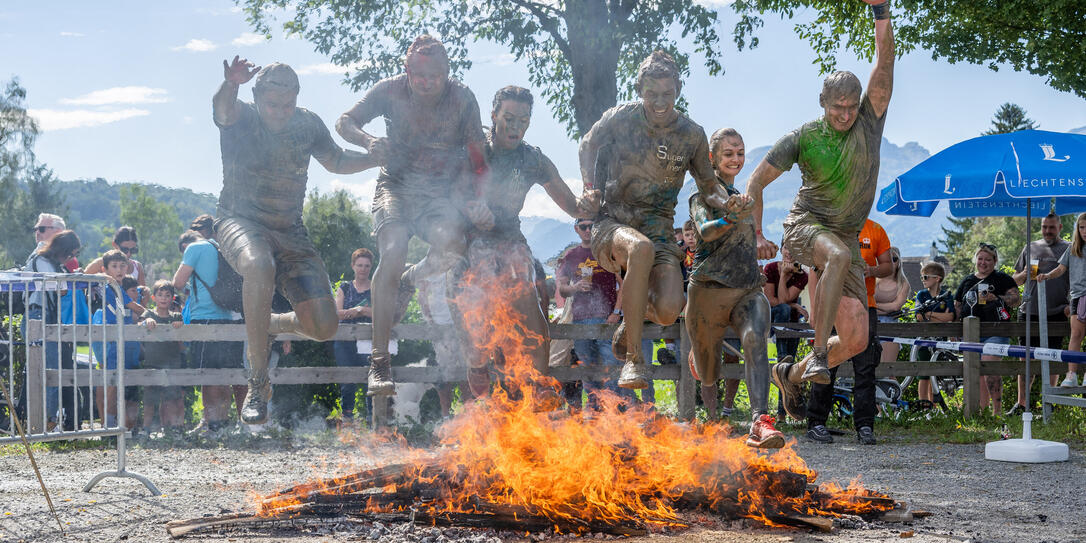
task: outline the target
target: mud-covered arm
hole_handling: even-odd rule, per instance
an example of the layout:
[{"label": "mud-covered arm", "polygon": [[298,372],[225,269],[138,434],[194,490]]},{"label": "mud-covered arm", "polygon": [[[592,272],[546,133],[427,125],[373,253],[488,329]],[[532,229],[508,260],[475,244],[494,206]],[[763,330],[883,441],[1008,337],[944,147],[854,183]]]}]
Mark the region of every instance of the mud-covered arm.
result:
[{"label": "mud-covered arm", "polygon": [[763,196],[765,187],[781,175],[783,171],[770,164],[767,160],[763,159],[756,168],[747,183],[746,195],[751,199],[751,213],[755,228],[755,236],[759,259],[770,259],[774,257],[777,251],[776,245],[766,239],[762,233],[764,201]]},{"label": "mud-covered arm", "polygon": [[892,94],[895,57],[895,48],[893,30],[890,17],[888,0],[863,0],[872,6],[875,30],[876,60],[875,67],[870,76],[867,91],[870,102],[877,117],[881,118],[887,110]]},{"label": "mud-covered arm", "polygon": [[544,180],[542,186],[552,200],[566,213],[575,218],[592,218],[597,215],[600,203],[599,198],[599,191],[594,190],[585,192],[580,198],[576,197],[563,179],[551,160],[544,155],[543,159]]},{"label": "mud-covered arm", "polygon": [[340,116],[335,125],[335,130],[343,139],[368,151],[378,165],[386,166],[390,149],[386,138],[374,136],[363,130],[364,126],[385,112],[387,94],[391,91],[391,85],[386,81],[382,81],[369,90],[352,108]]},{"label": "mud-covered arm", "polygon": [[580,168],[585,191],[596,189],[602,190],[606,179],[595,179],[597,156],[600,148],[611,141],[612,137],[611,132],[612,127],[615,123],[614,118],[614,107],[603,114],[582,139],[578,149],[578,155]]},{"label": "mud-covered arm", "polygon": [[712,208],[724,209],[730,198],[726,189],[717,180],[710,161],[708,140],[702,130],[689,166],[689,170],[698,188],[699,193],[705,204]]},{"label": "mud-covered arm", "polygon": [[247,83],[259,71],[260,67],[254,65],[246,59],[235,56],[231,62],[223,61],[224,73],[224,80],[213,97],[213,119],[220,126],[230,126],[239,119],[239,109],[238,92],[240,85]]}]

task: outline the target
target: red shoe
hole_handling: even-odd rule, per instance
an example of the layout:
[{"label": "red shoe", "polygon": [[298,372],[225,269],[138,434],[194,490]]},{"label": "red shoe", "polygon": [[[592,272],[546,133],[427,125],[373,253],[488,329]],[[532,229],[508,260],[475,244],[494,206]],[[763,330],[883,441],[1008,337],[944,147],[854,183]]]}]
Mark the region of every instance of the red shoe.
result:
[{"label": "red shoe", "polygon": [[750,432],[746,441],[746,445],[756,448],[780,448],[784,446],[785,442],[785,438],[783,434],[774,427],[775,419],[769,415],[763,414],[756,419],[752,423]]}]

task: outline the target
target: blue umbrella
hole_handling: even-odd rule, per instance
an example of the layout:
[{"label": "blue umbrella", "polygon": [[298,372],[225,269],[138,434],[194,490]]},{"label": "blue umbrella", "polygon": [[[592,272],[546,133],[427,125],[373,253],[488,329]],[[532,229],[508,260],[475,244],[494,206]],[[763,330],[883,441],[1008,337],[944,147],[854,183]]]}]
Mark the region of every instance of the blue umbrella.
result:
[{"label": "blue umbrella", "polygon": [[[1086,211],[1086,135],[1031,130],[977,137],[948,147],[899,176],[881,192],[876,209],[891,214],[921,216],[930,216],[940,200],[950,201],[952,215],[960,217],[1001,216],[1026,216],[1026,261],[1029,262],[1029,218],[1035,213],[1043,216],[1053,204],[1058,215]],[[1027,312],[1026,325],[1026,366],[1028,375],[1030,361],[1029,350],[1031,317]],[[1027,274],[1026,293],[1030,292],[1032,279]]]}]

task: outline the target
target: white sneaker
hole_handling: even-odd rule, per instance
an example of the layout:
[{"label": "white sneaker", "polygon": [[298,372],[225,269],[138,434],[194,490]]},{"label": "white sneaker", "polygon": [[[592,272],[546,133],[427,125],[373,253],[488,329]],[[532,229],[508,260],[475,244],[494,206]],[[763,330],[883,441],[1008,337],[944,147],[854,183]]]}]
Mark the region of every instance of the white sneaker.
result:
[{"label": "white sneaker", "polygon": [[[1073,373],[1069,373],[1065,378],[1059,385],[1061,387],[1074,387],[1078,386],[1077,374]],[[1086,379],[1083,380],[1086,381]]]}]

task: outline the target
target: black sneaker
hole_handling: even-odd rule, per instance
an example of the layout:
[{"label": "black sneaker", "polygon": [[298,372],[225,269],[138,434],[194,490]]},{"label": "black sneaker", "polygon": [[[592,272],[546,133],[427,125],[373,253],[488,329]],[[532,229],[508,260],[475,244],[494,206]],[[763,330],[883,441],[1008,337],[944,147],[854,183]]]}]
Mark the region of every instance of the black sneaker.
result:
[{"label": "black sneaker", "polygon": [[860,444],[867,445],[875,445],[877,442],[872,428],[868,426],[862,426],[857,431],[857,439]]},{"label": "black sneaker", "polygon": [[806,436],[808,440],[819,443],[826,444],[830,444],[834,442],[834,439],[825,425],[816,425],[808,429]]},{"label": "black sneaker", "polygon": [[789,362],[779,362],[771,368],[771,376],[774,383],[778,388],[782,395],[784,408],[788,415],[797,420],[805,420],[807,415],[807,402],[802,384],[791,382],[788,378],[788,374],[793,364]]}]

